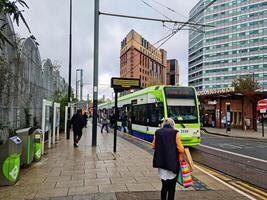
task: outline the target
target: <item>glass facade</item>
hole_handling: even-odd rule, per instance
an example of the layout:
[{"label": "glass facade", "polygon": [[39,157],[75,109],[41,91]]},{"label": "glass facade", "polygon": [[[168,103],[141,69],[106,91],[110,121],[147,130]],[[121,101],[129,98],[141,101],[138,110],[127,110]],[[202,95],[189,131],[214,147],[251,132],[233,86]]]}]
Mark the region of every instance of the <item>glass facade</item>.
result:
[{"label": "glass facade", "polygon": [[[231,86],[233,79],[238,76],[245,77],[251,74],[257,80],[260,86],[260,90],[267,90],[267,0],[221,0],[216,2],[195,18],[194,22],[206,24],[214,26],[201,31],[193,30],[189,31],[189,69],[188,73],[189,79],[189,85],[194,86],[198,90],[204,90],[212,88],[222,88]],[[200,0],[196,6],[190,11],[190,18],[194,17],[206,5],[213,0]]]}]

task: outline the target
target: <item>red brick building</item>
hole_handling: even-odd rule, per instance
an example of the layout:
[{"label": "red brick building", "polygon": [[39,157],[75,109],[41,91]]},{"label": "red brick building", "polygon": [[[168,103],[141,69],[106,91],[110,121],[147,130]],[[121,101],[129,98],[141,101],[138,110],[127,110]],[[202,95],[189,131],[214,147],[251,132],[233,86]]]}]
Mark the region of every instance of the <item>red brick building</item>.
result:
[{"label": "red brick building", "polygon": [[245,128],[257,130],[257,121],[258,117],[257,106],[257,102],[262,99],[267,98],[267,92],[259,92],[243,93],[235,92],[233,88],[222,88],[218,89],[214,89],[205,91],[198,92],[199,102],[200,100],[200,105],[201,119],[204,126],[212,126],[218,128],[224,128],[225,123],[226,107],[228,105],[230,106],[231,120],[231,127],[245,129]]}]

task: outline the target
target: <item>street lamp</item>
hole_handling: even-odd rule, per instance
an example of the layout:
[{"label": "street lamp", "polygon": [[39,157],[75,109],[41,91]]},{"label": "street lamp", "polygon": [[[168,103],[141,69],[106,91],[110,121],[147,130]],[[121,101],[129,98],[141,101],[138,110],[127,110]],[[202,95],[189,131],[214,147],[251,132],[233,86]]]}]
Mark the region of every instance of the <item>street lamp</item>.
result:
[{"label": "street lamp", "polygon": [[70,110],[71,94],[71,76],[72,60],[71,56],[72,54],[72,0],[70,0],[70,23],[69,40],[69,78],[68,95],[68,104],[69,102],[68,108],[68,112],[67,129],[67,136],[66,134],[67,139],[70,139]]}]

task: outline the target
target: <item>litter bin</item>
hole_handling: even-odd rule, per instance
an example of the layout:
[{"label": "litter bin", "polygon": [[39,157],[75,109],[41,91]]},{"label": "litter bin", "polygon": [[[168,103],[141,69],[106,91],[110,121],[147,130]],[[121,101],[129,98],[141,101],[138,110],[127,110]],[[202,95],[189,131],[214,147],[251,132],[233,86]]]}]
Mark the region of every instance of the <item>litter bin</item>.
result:
[{"label": "litter bin", "polygon": [[40,129],[36,129],[33,134],[34,136],[34,161],[38,161],[41,160],[42,152],[42,145],[43,135],[43,131]]},{"label": "litter bin", "polygon": [[22,147],[22,142],[20,138],[16,136],[15,136],[8,138],[8,134],[4,133],[1,129],[0,133],[1,137],[0,146],[0,185],[14,185],[17,181],[19,176],[20,168],[20,158]]},{"label": "litter bin", "polygon": [[34,144],[33,129],[31,128],[26,128],[24,129],[20,129],[16,131],[17,136],[22,140],[22,148],[21,159],[21,163],[20,161],[21,166],[24,165],[28,165],[33,161],[34,153]]}]

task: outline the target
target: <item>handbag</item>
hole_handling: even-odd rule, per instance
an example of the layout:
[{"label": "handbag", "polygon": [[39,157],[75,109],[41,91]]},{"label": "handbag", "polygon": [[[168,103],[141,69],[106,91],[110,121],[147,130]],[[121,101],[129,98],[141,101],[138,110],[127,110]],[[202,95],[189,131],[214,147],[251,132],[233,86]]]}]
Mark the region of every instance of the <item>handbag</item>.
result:
[{"label": "handbag", "polygon": [[188,166],[187,162],[183,160],[178,161],[180,162],[180,169],[178,174],[177,181],[179,184],[185,188],[187,188],[193,185],[192,177]]}]

